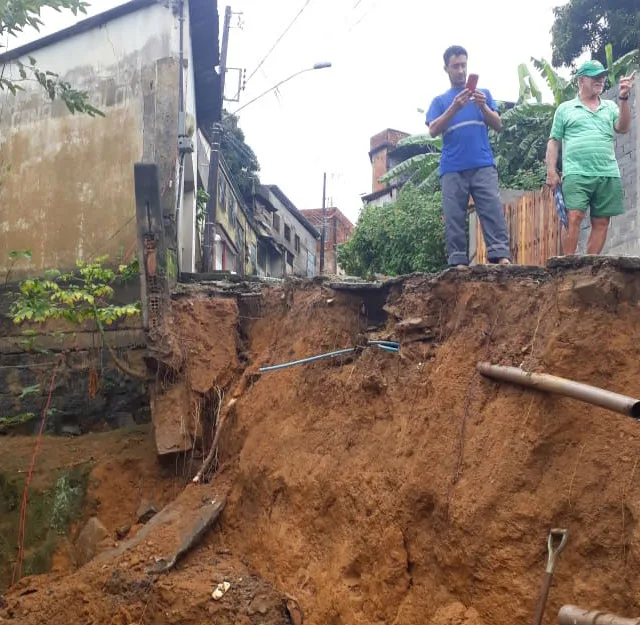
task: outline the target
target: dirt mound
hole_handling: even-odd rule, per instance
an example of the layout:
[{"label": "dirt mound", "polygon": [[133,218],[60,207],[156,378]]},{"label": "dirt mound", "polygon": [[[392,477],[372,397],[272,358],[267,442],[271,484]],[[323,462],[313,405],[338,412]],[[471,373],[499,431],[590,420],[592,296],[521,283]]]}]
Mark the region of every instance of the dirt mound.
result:
[{"label": "dirt mound", "polygon": [[155,384],[151,389],[152,410],[157,449],[160,455],[191,451],[198,447],[206,447],[214,435],[206,426],[215,426],[217,411],[225,392],[238,374],[239,366],[238,306],[235,299],[221,298],[213,299],[195,298],[180,299],[172,303],[172,315],[165,317],[162,351]]},{"label": "dirt mound", "polygon": [[[227,394],[237,396],[222,433],[219,470],[211,484],[189,486],[144,533],[122,550],[101,555],[71,576],[26,579],[7,596],[8,608],[0,615],[11,622],[147,624],[192,623],[290,623],[283,596],[295,596],[309,625],[355,625],[363,622],[390,625],[495,625],[531,619],[545,566],[547,533],[552,526],[569,528],[569,542],[557,565],[545,622],[551,622],[560,605],[570,603],[632,616],[640,609],[638,531],[640,480],[637,464],[640,430],[636,421],[580,402],[487,380],[475,371],[479,360],[553,373],[630,395],[640,395],[636,347],[640,338],[640,274],[635,264],[595,263],[549,269],[491,267],[433,277],[416,276],[373,290],[351,285],[347,291],[314,285],[268,288],[249,314],[235,308],[244,346],[228,327],[222,365],[209,321],[229,308],[224,299],[198,303],[181,300],[172,323],[188,332],[194,352],[183,380],[196,380],[199,395],[220,383],[219,366],[228,371]],[[156,577],[146,572],[182,536],[177,518],[196,519],[207,502],[223,496],[227,502],[218,526],[168,573]],[[257,368],[358,345],[356,353],[257,375]],[[400,355],[365,346],[367,339],[400,340]],[[219,603],[210,594],[222,580],[232,584]]]},{"label": "dirt mound", "polygon": [[[144,501],[152,501],[158,509],[174,499],[183,488],[185,481],[179,467],[164,467],[159,464],[149,426],[132,428],[74,438],[46,436],[42,439],[28,496],[26,557],[23,568],[24,574],[41,573],[51,569],[62,574],[74,569],[78,560],[76,539],[90,517],[97,517],[105,527],[113,544],[119,532],[136,531],[136,512]],[[19,519],[24,483],[36,442],[35,437],[0,437],[0,508],[2,512],[0,520],[0,590],[10,584],[16,555]]]},{"label": "dirt mound", "polygon": [[[25,578],[11,589],[0,612],[3,622],[36,625],[47,623],[54,625],[78,624],[89,625],[137,625],[141,623],[195,625],[205,622],[214,622],[220,625],[284,625],[288,613],[285,600],[273,587],[246,569],[244,565],[223,549],[201,549],[185,556],[179,567],[173,568],[169,574],[149,573],[180,547],[185,538],[191,539],[194,526],[189,520],[202,516],[203,500],[209,501],[219,496],[219,490],[208,487],[190,486],[129,540],[114,549],[102,553],[76,572],[64,576],[56,575]],[[218,598],[214,599],[211,594],[222,584],[226,584]]]},{"label": "dirt mound", "polygon": [[[402,357],[369,349],[347,363],[327,360],[264,374],[239,400],[225,458],[237,473],[220,536],[212,538],[245,555],[259,573],[299,598],[311,624],[353,624],[361,622],[407,625],[438,621],[437,610],[457,601],[475,609],[489,625],[531,619],[544,567],[547,533],[551,527],[568,527],[572,535],[559,563],[547,615],[566,602],[630,614],[638,613],[638,530],[640,483],[636,460],[640,436],[637,422],[592,406],[489,381],[475,373],[479,359],[546,371],[628,394],[640,394],[637,355],[640,321],[637,275],[602,266],[550,273],[522,268],[450,274],[438,280],[416,276],[393,288],[386,303],[392,319],[378,336],[403,340]],[[293,293],[287,310],[274,292],[251,330],[252,357],[255,364],[273,364],[352,345],[374,315],[367,292],[335,295],[319,290]],[[396,329],[395,323],[412,318],[414,330]]]}]

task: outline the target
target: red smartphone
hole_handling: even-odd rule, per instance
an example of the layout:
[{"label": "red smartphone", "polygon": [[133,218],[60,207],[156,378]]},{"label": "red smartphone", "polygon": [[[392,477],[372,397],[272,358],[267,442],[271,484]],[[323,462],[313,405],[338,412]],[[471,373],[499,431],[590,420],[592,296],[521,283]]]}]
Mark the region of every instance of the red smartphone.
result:
[{"label": "red smartphone", "polygon": [[479,74],[470,74],[467,79],[466,88],[473,93],[474,92],[476,91],[478,83],[479,78]]}]

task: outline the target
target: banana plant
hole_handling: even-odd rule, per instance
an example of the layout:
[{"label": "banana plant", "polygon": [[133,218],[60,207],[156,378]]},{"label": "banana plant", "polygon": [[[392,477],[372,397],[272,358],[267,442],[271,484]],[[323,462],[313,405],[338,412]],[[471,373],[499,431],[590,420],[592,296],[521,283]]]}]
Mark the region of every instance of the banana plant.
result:
[{"label": "banana plant", "polygon": [[525,103],[534,98],[537,103],[542,103],[542,94],[535,81],[528,67],[524,62],[518,66],[519,93],[518,104]]},{"label": "banana plant", "polygon": [[575,79],[567,80],[560,76],[549,62],[544,59],[537,59],[532,56],[531,61],[535,67],[543,77],[552,93],[555,105],[557,106],[563,102],[571,99],[575,97],[577,92],[577,83]]},{"label": "banana plant", "polygon": [[420,134],[407,137],[398,142],[397,147],[414,146],[420,146],[430,151],[410,157],[395,166],[379,178],[379,182],[384,183],[391,182],[399,178],[404,178],[407,182],[411,182],[420,188],[431,186],[437,184],[437,176],[440,160],[440,153],[442,149],[442,141],[440,137],[434,138],[427,134]]},{"label": "banana plant", "polygon": [[629,75],[633,70],[638,68],[640,57],[640,50],[636,49],[627,53],[615,61],[613,55],[613,45],[610,43],[605,46],[605,51],[608,75],[610,86],[614,86],[621,77]]}]

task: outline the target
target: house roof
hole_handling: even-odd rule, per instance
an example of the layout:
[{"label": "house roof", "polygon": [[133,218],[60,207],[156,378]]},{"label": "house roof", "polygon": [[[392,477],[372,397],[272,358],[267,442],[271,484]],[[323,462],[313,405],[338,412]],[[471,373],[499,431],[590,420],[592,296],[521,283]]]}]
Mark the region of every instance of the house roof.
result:
[{"label": "house roof", "polygon": [[[337,207],[325,208],[325,214],[327,219],[331,219],[336,218],[341,223],[343,227],[351,231],[354,229],[354,225]],[[323,209],[321,208],[314,209],[304,209],[301,211],[304,216],[310,220],[314,225],[317,224],[321,226]]]},{"label": "house roof", "polygon": [[363,202],[370,202],[380,198],[386,195],[391,195],[392,191],[399,185],[391,185],[386,187],[365,195],[362,195],[361,198]]},{"label": "house roof", "polygon": [[118,18],[158,3],[158,0],[130,0],[130,1],[98,14],[78,22],[71,26],[35,40],[24,45],[10,50],[0,55],[0,63],[7,63],[25,56],[35,51],[76,35],[80,34],[101,26]]},{"label": "house roof", "polygon": [[198,122],[199,126],[210,126],[221,119],[222,111],[222,98],[220,92],[220,76],[215,68],[220,64],[219,49],[219,20],[217,4],[217,0],[189,0],[190,26],[194,71],[194,77]]},{"label": "house roof", "polygon": [[[219,64],[219,20],[217,8],[217,0],[189,0],[188,4],[189,10],[197,110],[199,124],[210,125],[219,120],[221,115],[220,76],[215,69]],[[6,52],[0,55],[0,64],[5,64],[23,57],[43,48],[102,26],[116,19],[154,5],[163,3],[163,0],[129,0],[128,2],[78,22],[71,26]]]},{"label": "house roof", "polygon": [[268,197],[265,198],[260,189],[267,189],[276,196],[279,200],[296,219],[317,239],[320,237],[320,234],[314,226],[306,219],[302,213],[291,201],[277,185],[261,185],[257,192],[260,196],[268,201]]}]

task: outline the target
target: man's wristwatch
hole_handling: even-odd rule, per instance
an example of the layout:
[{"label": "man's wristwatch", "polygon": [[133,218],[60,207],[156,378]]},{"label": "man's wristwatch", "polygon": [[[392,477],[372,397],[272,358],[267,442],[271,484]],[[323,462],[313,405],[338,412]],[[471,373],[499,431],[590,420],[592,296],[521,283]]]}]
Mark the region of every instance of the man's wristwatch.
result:
[{"label": "man's wristwatch", "polygon": [[622,101],[627,101],[629,98],[628,94],[627,96],[618,96],[618,99]]}]

